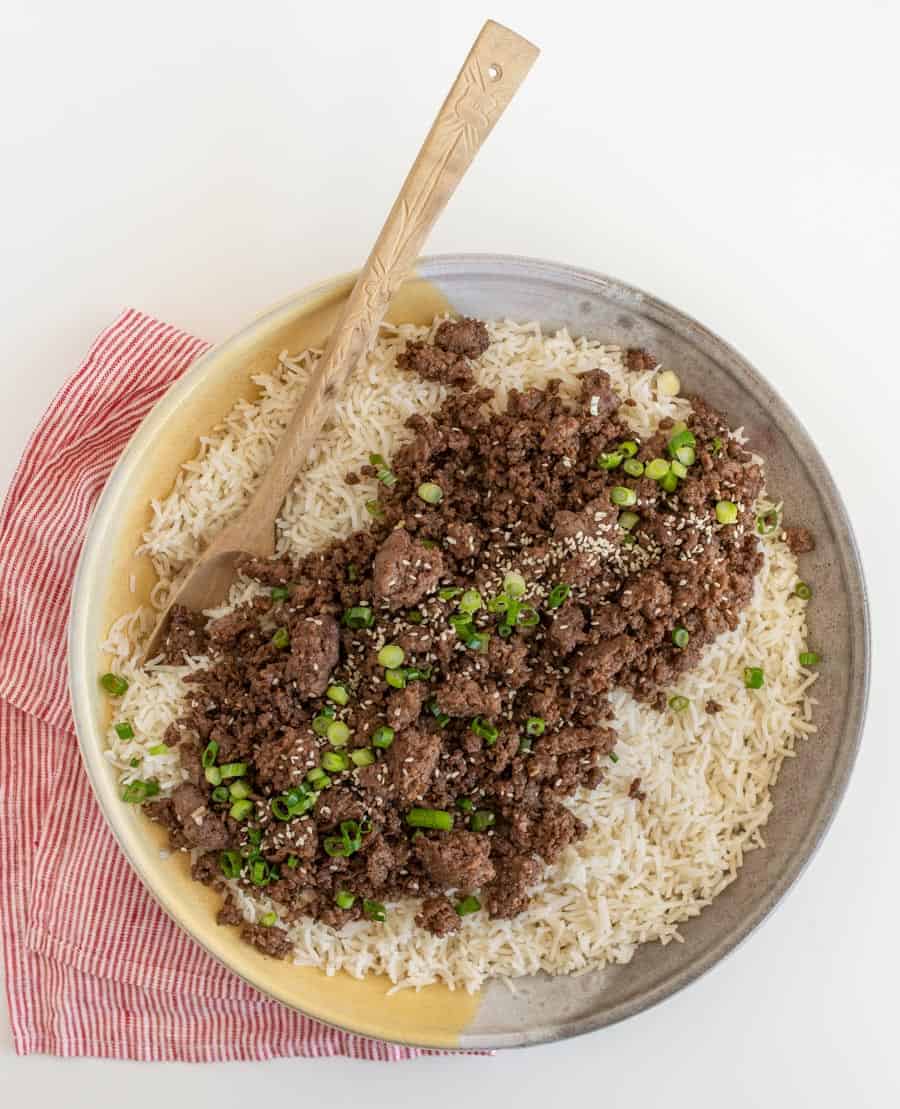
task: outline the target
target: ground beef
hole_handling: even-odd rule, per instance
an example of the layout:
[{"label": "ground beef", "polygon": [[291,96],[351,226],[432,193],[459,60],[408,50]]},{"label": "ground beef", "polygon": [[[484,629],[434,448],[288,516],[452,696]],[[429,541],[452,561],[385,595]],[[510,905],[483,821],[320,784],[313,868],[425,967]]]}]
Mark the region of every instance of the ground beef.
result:
[{"label": "ground beef", "polygon": [[460,918],[454,907],[447,897],[443,895],[435,895],[423,901],[421,910],[416,919],[417,924],[440,938],[454,933],[460,929]]},{"label": "ground beef", "polygon": [[654,356],[643,349],[639,348],[629,348],[626,352],[626,365],[629,370],[636,372],[643,372],[654,369],[658,366],[658,361]]},{"label": "ground beef", "polygon": [[464,317],[459,319],[443,321],[438,327],[434,337],[434,344],[437,348],[473,359],[483,354],[491,344],[486,325],[480,320]]},{"label": "ground beef", "polygon": [[229,892],[225,897],[221,906],[217,914],[216,920],[219,925],[228,926],[243,925],[244,919],[239,907],[232,895]]},{"label": "ground beef", "polygon": [[441,742],[437,735],[409,729],[396,737],[388,751],[388,759],[395,796],[401,804],[409,804],[422,798],[427,794],[431,779],[441,754]]},{"label": "ground beef", "polygon": [[161,654],[165,662],[175,665],[182,665],[186,657],[206,654],[207,646],[206,635],[204,630],[205,622],[201,615],[179,605],[174,605],[171,611]]},{"label": "ground beef", "polygon": [[[240,558],[241,571],[270,589],[205,627],[200,618],[176,609],[165,646],[171,662],[206,651],[211,665],[188,675],[183,710],[165,740],[179,750],[187,781],[147,811],[168,830],[172,847],[197,849],[196,879],[220,887],[222,850],[238,852],[248,890],[252,866],[260,863],[282,921],[312,916],[338,929],[365,916],[365,903],[420,898],[419,924],[439,936],[460,927],[449,893],[474,893],[495,918],[521,913],[546,864],[553,864],[585,831],[564,802],[577,791],[598,786],[617,740],[608,693],[619,687],[661,713],[708,643],[737,624],[762,563],[755,523],[763,474],[717,413],[697,397],[688,421],[696,457],[674,492],[614,461],[628,439],[639,462],[668,457],[674,420],[641,439],[620,420],[619,400],[605,371],[582,373],[577,396],[564,395],[560,383],[509,393],[505,411],[494,410],[492,391],[475,388],[471,361],[486,350],[487,329],[467,318],[441,324],[432,343],[410,343],[398,360],[405,368],[443,382],[462,384],[432,415],[410,417],[407,442],[387,461],[394,483],[379,482],[371,526],[299,560]],[[240,764],[222,783],[243,782],[242,807],[206,777],[199,754],[215,743],[217,765]],[[248,926],[242,934],[269,954],[284,955],[291,945],[282,929]],[[715,504],[725,498],[738,506],[736,525],[718,524]],[[650,353],[633,349],[626,361],[638,373],[657,367]],[[389,645],[403,651],[402,664],[387,674],[379,653]],[[789,527],[784,536],[796,551],[811,548],[807,530]],[[443,496],[434,506],[417,495],[423,481],[439,485]],[[633,494],[632,518],[624,528],[619,503]],[[632,779],[628,795],[645,802],[640,778]],[[690,634],[686,647],[674,645],[676,627]],[[238,924],[233,906],[224,906],[221,920]],[[348,909],[335,903],[341,892],[356,898]],[[377,477],[375,466],[360,464],[363,477]]]},{"label": "ground beef", "polygon": [[807,528],[798,526],[784,528],[784,532],[785,538],[791,550],[795,554],[807,553],[815,550],[815,541],[813,535]]},{"label": "ground beef", "polygon": [[443,886],[460,889],[477,889],[494,877],[494,867],[490,858],[490,842],[486,837],[465,831],[455,831],[433,838],[422,837],[414,844],[414,853],[430,876]]},{"label": "ground beef", "polygon": [[536,860],[528,856],[513,855],[498,862],[496,870],[496,878],[485,890],[487,906],[491,916],[495,918],[511,918],[519,914],[527,905],[529,898],[529,888],[539,879],[542,869],[541,864]]},{"label": "ground beef", "polygon": [[251,925],[247,923],[241,930],[241,937],[264,954],[275,958],[284,959],[293,951],[293,945],[286,931],[276,926]]},{"label": "ground beef", "polygon": [[408,343],[406,350],[398,356],[397,363],[398,367],[415,373],[422,378],[439,382],[444,384],[465,387],[470,386],[474,380],[473,372],[466,360],[457,353],[445,351],[433,346],[417,341]]},{"label": "ground beef", "polygon": [[722,709],[723,706],[718,702],[712,699],[706,701],[705,709],[706,713],[713,715],[719,713]]},{"label": "ground beef", "polygon": [[396,528],[382,544],[374,558],[373,575],[374,592],[377,598],[386,602],[391,609],[413,606],[428,594],[435,590],[443,570],[443,561],[440,551],[434,548],[427,548],[410,536],[409,532],[402,528]]},{"label": "ground beef", "polygon": [[331,673],[339,658],[339,635],[337,623],[332,615],[325,614],[315,617],[308,617],[291,627],[290,653],[286,674],[300,697],[320,696],[328,686]]}]

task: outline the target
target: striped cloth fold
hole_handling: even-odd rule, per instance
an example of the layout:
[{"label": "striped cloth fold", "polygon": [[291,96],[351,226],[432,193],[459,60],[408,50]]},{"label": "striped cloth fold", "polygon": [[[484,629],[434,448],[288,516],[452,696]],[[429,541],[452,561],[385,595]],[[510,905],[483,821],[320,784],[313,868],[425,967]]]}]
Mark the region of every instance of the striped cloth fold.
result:
[{"label": "striped cloth fold", "polygon": [[206,348],[207,344],[139,312],[128,310],[97,338],[80,368],[60,390],[29,442],[0,512],[0,913],[10,1020],[16,1052],[147,1060],[212,1061],[339,1055],[376,1060],[406,1060],[422,1052],[330,1029],[262,996],[211,958],[155,904],[118,849],[93,796],[78,753],[67,692],[66,635],[71,585],[90,512],[119,454],[151,406]]}]

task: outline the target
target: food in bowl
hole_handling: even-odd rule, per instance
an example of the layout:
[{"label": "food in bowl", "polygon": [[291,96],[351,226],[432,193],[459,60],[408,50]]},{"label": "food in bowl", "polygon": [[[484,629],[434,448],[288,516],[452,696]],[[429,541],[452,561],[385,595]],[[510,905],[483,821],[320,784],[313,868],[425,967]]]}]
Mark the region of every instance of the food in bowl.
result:
[{"label": "food in bowl", "polygon": [[[142,668],[139,653],[154,614],[138,612],[116,624],[109,641],[117,660],[107,683],[117,700],[108,753],[122,774],[123,796],[169,827],[173,848],[192,851],[195,877],[224,891],[221,919],[269,954],[358,975],[386,972],[399,987],[443,982],[476,990],[489,976],[571,972],[629,960],[640,942],[678,938],[678,924],[696,914],[735,878],[745,850],[762,845],[772,783],[798,738],[810,733],[815,654],[807,650],[804,611],[811,590],[798,579],[796,552],[812,543],[807,532],[782,527],[780,508],[765,498],[763,462],[702,398],[682,399],[677,378],[647,354],[508,322],[436,320],[430,328],[389,327],[358,370],[279,519],[278,558],[246,561],[226,606],[200,617],[176,609],[163,657]],[[160,576],[154,599],[163,606],[174,577],[221,524],[245,503],[317,357],[308,351],[259,379],[260,400],[237,406],[155,511],[144,542]]]}]

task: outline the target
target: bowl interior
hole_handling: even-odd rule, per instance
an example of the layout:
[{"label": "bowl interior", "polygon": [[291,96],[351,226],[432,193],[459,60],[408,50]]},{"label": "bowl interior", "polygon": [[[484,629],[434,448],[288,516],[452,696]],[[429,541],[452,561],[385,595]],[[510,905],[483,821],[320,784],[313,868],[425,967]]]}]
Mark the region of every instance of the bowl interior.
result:
[{"label": "bowl interior", "polygon": [[513,1046],[562,1038],[601,1027],[646,1008],[696,978],[730,950],[771,910],[800,872],[826,830],[846,784],[858,744],[867,693],[868,625],[863,577],[848,520],[827,468],[801,425],[770,385],[730,346],[691,319],[642,292],[602,276],[549,263],[507,257],[459,255],[425,259],[392,305],[392,320],[426,322],[445,309],[486,318],[537,319],[545,326],[631,346],[646,346],[680,376],[687,392],[700,391],[737,426],[742,425],[766,461],[769,491],[787,503],[791,522],[808,526],[818,539],[815,553],[805,556],[804,573],[815,585],[817,603],[809,608],[811,640],[823,653],[816,719],[819,731],[781,771],[767,833],[768,849],[749,853],[739,877],[700,917],[683,926],[684,944],[645,945],[630,964],[571,979],[538,976],[518,981],[516,994],[493,982],[473,998],[437,987],[385,997],[389,984],[380,979],[356,980],[273,962],[239,941],[234,930],[214,925],[215,896],[191,881],[183,857],[160,858],[161,831],[118,800],[114,774],[102,754],[107,708],[95,681],[105,662],[98,648],[111,621],[147,598],[153,579],[150,563],[132,556],[149,518],[148,501],[169,491],[179,465],[196,451],[199,435],[211,429],[238,397],[252,395],[251,373],[274,367],[281,350],[320,344],[327,335],[352,279],[339,277],[291,298],[200,359],[147,417],[114,470],[92,520],[75,586],[70,641],[70,665],[73,707],[84,760],[106,818],[137,871],[166,910],[215,956],[262,991],[315,1017],[363,1033],[424,1046],[475,1048]]}]

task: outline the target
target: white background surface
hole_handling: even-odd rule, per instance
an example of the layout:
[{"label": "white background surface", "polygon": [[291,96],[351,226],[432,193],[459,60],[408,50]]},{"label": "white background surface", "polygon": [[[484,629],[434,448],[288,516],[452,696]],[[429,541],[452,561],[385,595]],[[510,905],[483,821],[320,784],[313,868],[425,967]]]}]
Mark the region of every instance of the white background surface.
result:
[{"label": "white background surface", "polygon": [[113,1105],[276,1105],[290,1102],[422,1106],[582,1104],[708,1106],[897,1106],[898,873],[897,600],[897,256],[900,251],[900,142],[897,129],[899,9],[891,0],[595,3],[227,3],[6,3],[0,28],[2,267],[0,271],[0,486],[5,486],[32,426],[98,331],[130,304],[212,340],[221,340],[263,308],[306,283],[361,263],[443,94],[485,16],[506,22],[542,46],[544,54],[432,236],[429,251],[504,251],[561,260],[614,274],[672,301],[728,338],[773,380],[828,457],[856,527],[872,591],[875,643],[872,700],[862,754],[846,801],[824,846],[781,910],[733,956],[690,990],[630,1022],[582,1040],[491,1059],[433,1059],[393,1066],[322,1060],[192,1067],[13,1057],[5,1017],[0,1018],[0,1082],[7,1102]]}]

